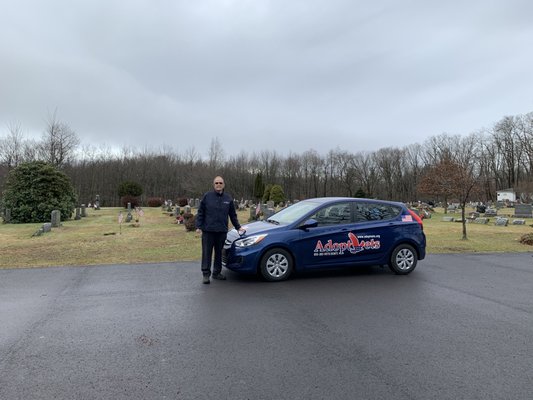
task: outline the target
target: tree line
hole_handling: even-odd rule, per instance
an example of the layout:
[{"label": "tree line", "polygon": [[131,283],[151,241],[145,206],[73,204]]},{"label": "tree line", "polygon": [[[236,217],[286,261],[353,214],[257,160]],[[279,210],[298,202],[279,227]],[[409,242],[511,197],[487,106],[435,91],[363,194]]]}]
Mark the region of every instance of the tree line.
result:
[{"label": "tree line", "polygon": [[192,147],[180,153],[169,150],[134,149],[125,147],[118,154],[105,147],[81,146],[76,132],[54,114],[48,118],[41,140],[25,139],[21,125],[14,123],[7,125],[7,134],[0,138],[0,188],[3,187],[8,172],[22,163],[39,160],[52,164],[67,174],[71,179],[80,203],[90,203],[99,195],[101,206],[120,206],[118,187],[125,181],[137,182],[143,187],[143,200],[153,197],[175,200],[182,197],[197,198],[210,189],[214,175],[224,175],[228,191],[237,199],[253,199],[256,179],[260,173],[264,184],[281,185],[287,200],[326,196],[368,197],[407,202],[422,200],[457,201],[468,199],[479,201],[496,201],[496,190],[512,188],[522,196],[522,201],[531,202],[533,194],[533,112],[524,115],[506,116],[489,128],[484,128],[465,136],[444,134],[430,137],[422,143],[417,143],[401,147],[388,147],[373,151],[350,152],[340,148],[331,149],[325,155],[311,149],[299,154],[291,152],[287,155],[281,155],[274,150],[226,155],[218,138],[212,139],[208,155],[203,157]]}]

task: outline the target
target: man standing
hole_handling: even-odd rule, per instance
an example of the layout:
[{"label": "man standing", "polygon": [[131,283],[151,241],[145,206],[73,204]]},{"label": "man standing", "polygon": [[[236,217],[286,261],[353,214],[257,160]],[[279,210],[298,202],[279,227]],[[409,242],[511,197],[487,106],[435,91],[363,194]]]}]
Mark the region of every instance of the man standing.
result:
[{"label": "man standing", "polygon": [[196,220],[196,232],[202,234],[202,255],[201,268],[203,275],[203,284],[210,284],[212,255],[214,250],[214,258],[212,275],[213,279],[224,280],[227,278],[221,273],[222,265],[222,252],[228,229],[228,216],[234,227],[242,234],[245,232],[239,223],[233,200],[229,195],[224,192],[224,181],[222,177],[216,176],[213,182],[214,190],[209,192],[205,193],[200,203]]}]

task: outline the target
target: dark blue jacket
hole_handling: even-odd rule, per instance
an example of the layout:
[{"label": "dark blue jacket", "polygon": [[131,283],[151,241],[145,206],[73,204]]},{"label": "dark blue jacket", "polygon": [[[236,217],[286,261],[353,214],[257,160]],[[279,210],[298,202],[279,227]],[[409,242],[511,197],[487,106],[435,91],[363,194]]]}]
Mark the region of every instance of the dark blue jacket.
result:
[{"label": "dark blue jacket", "polygon": [[240,225],[238,221],[234,203],[231,196],[223,192],[219,193],[213,190],[205,194],[201,200],[196,218],[196,227],[207,232],[228,232],[228,217],[230,218],[233,225],[236,229],[240,229]]}]

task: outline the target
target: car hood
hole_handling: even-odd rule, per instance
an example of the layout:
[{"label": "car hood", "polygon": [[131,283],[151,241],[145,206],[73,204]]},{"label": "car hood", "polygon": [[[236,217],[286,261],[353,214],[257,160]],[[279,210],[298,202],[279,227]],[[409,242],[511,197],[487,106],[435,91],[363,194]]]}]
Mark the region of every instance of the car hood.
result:
[{"label": "car hood", "polygon": [[255,235],[255,234],[266,233],[282,228],[283,226],[270,223],[262,221],[256,221],[248,224],[243,225],[242,228],[246,230],[245,234],[241,236],[239,234],[235,229],[230,230],[227,234],[226,243],[226,247],[232,243],[239,238],[243,238]]}]

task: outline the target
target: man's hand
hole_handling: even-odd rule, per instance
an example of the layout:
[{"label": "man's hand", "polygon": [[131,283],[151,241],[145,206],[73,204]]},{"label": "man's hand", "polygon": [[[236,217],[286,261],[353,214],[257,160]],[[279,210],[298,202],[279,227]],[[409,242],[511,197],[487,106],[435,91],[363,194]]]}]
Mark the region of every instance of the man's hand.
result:
[{"label": "man's hand", "polygon": [[241,235],[241,236],[245,234],[246,232],[247,231],[243,228],[240,228],[238,231],[239,235]]},{"label": "man's hand", "polygon": [[201,229],[197,228],[196,231],[196,237],[200,237],[202,234],[202,233]]}]

